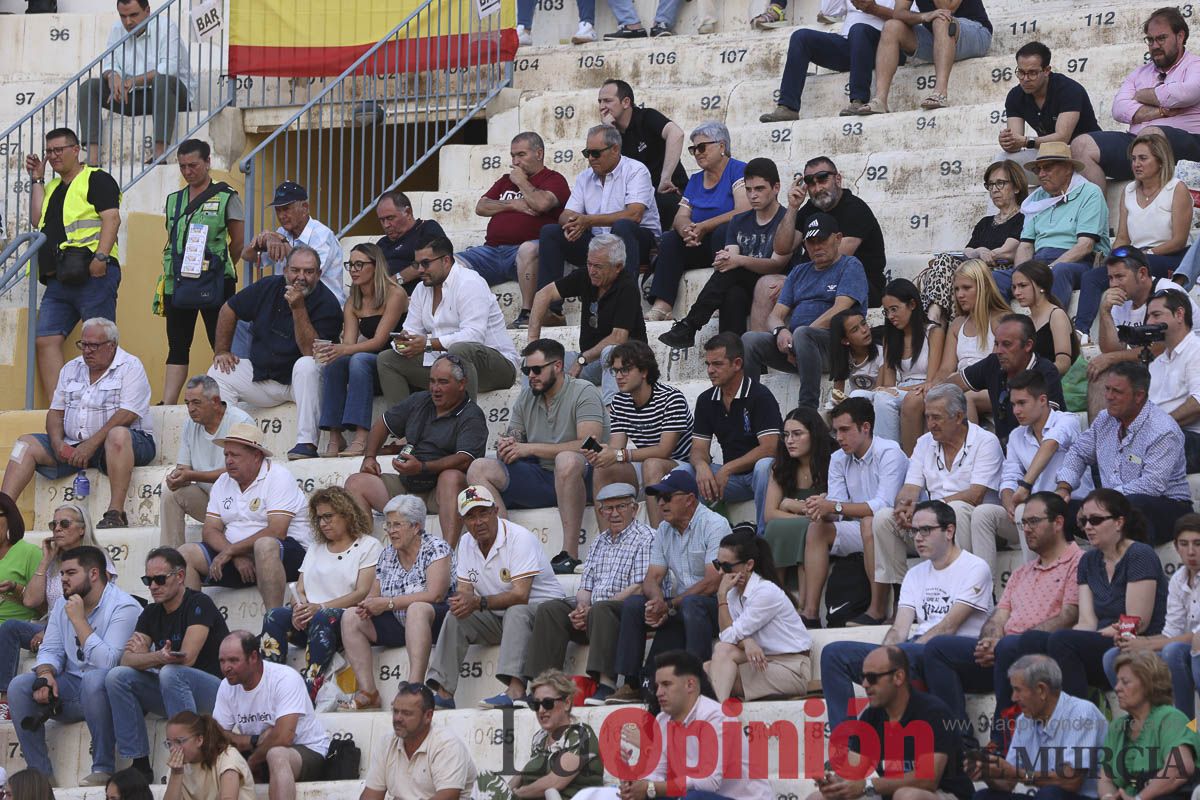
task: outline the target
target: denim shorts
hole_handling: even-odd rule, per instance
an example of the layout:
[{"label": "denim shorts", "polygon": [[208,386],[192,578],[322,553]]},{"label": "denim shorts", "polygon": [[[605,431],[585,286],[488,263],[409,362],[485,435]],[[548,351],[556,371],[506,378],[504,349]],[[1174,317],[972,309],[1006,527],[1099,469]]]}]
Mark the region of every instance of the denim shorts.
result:
[{"label": "denim shorts", "polygon": [[[985,56],[989,52],[993,34],[978,21],[954,17],[959,27],[954,61],[958,61]],[[933,32],[927,24],[919,24],[913,29],[917,39],[917,49],[913,55],[919,60],[933,62]]]},{"label": "denim shorts", "polygon": [[[294,582],[299,578],[300,568],[305,556],[305,547],[289,536],[280,541],[280,552],[281,560],[285,570],[285,577],[288,582]],[[221,580],[213,581],[210,577],[205,580],[205,585],[232,588],[245,588],[257,584],[245,582],[237,569],[230,563],[223,568]],[[202,542],[198,543],[206,559],[206,563],[210,566],[217,553],[208,545]]]},{"label": "denim shorts", "polygon": [[457,252],[456,257],[465,263],[484,278],[490,287],[501,283],[517,280],[516,259],[519,245],[490,246],[486,245],[479,245]]},{"label": "denim shorts", "polygon": [[[1099,131],[1089,134],[1100,151],[1099,164],[1108,178],[1115,180],[1129,180],[1133,178],[1128,152],[1129,147],[1135,138],[1135,134],[1119,131]],[[1200,136],[1169,125],[1156,125],[1170,144],[1176,161],[1185,160],[1200,161]]]},{"label": "denim shorts", "polygon": [[[44,450],[56,463],[52,466],[37,465],[36,469],[37,473],[48,479],[55,480],[76,473],[79,469],[59,459],[57,454],[53,452],[49,435],[41,433],[36,433],[31,435],[40,443]],[[156,456],[156,446],[152,437],[142,431],[130,430],[134,457],[134,465],[139,467],[149,464]],[[98,448],[88,463],[89,467],[96,468],[106,475],[105,449],[103,445]]]},{"label": "denim shorts", "polygon": [[[502,491],[502,498],[507,508],[528,509],[556,507],[558,503],[555,486],[555,478],[553,470],[543,469],[537,457],[521,459],[510,464],[503,464],[509,480],[506,489]],[[591,480],[592,468],[590,464],[585,467],[584,480],[587,496],[591,497]]]},{"label": "denim shorts", "polygon": [[65,287],[56,279],[52,279],[46,288],[38,310],[36,336],[66,336],[81,321],[100,316],[115,322],[118,288],[121,281],[121,269],[115,260],[110,258],[106,275],[102,278],[89,278],[88,282],[78,287]]}]

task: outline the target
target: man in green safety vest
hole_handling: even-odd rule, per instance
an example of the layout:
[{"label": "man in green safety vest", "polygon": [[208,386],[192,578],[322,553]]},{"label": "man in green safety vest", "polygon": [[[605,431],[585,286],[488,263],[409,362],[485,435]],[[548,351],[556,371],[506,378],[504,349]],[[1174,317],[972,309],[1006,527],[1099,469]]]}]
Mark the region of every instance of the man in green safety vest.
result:
[{"label": "man in green safety vest", "polygon": [[[117,292],[121,279],[117,242],[119,228],[121,192],[117,183],[108,173],[81,163],[79,137],[70,128],[58,128],[47,133],[45,155],[27,154],[25,168],[31,180],[30,201],[30,222],[48,237],[38,254],[38,278],[46,287],[38,313],[36,332],[37,367],[47,399],[52,396],[64,363],[62,348],[67,336],[81,320],[100,317],[116,321]],[[47,163],[56,175],[47,186],[45,175]]]}]

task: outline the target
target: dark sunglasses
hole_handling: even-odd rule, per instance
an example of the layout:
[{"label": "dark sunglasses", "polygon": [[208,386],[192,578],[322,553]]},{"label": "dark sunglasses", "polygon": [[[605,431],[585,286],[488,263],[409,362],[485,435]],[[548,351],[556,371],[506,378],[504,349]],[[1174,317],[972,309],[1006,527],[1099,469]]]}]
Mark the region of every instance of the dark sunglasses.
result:
[{"label": "dark sunglasses", "polygon": [[1105,521],[1115,519],[1116,515],[1079,515],[1076,520],[1080,529],[1084,528],[1088,526],[1097,527]]},{"label": "dark sunglasses", "polygon": [[556,362],[551,362],[541,365],[522,365],[521,372],[527,377],[531,375],[540,376],[543,370],[553,365]]},{"label": "dark sunglasses", "polygon": [[836,173],[829,171],[820,171],[803,177],[803,182],[808,186],[812,186],[818,183],[823,183]]},{"label": "dark sunglasses", "polygon": [[712,141],[708,141],[704,142],[698,142],[687,147],[688,151],[691,155],[704,154],[709,146],[719,144],[718,142]]},{"label": "dark sunglasses", "polygon": [[52,521],[48,525],[50,532],[60,528],[64,530],[70,528],[75,522],[71,520],[63,519],[62,520]]},{"label": "dark sunglasses", "polygon": [[534,699],[528,700],[529,708],[534,711],[543,710],[547,712],[552,711],[557,703],[561,702],[564,698],[547,698],[540,700]]},{"label": "dark sunglasses", "polygon": [[148,587],[152,585],[163,586],[171,576],[175,575],[179,571],[173,571],[165,575],[157,575],[153,576],[145,575],[140,578],[143,585]]},{"label": "dark sunglasses", "polygon": [[397,694],[410,695],[418,695],[422,696],[428,706],[433,706],[433,692],[427,685],[417,682],[400,681],[397,686]]},{"label": "dark sunglasses", "polygon": [[592,149],[586,148],[581,151],[582,155],[587,159],[598,159],[608,150],[616,145],[612,145],[604,148]]},{"label": "dark sunglasses", "polygon": [[872,686],[884,677],[889,676],[897,672],[899,669],[893,669],[883,672],[863,672],[863,682]]},{"label": "dark sunglasses", "polygon": [[725,562],[715,559],[711,563],[717,571],[725,573],[731,573],[735,567],[746,563],[745,561]]}]

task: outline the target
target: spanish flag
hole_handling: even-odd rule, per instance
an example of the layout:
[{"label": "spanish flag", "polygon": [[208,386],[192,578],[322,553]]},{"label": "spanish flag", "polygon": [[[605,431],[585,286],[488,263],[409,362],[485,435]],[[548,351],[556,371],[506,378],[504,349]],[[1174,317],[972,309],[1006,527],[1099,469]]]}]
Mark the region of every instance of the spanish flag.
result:
[{"label": "spanish flag", "polygon": [[231,0],[229,66],[230,74],[278,77],[325,77],[339,75],[399,24],[417,12],[409,24],[362,64],[355,74],[375,76],[456,68],[513,60],[517,47],[515,24],[515,0],[499,0],[499,13],[480,18],[481,7],[497,4],[494,0],[349,0],[337,4],[324,0]]}]

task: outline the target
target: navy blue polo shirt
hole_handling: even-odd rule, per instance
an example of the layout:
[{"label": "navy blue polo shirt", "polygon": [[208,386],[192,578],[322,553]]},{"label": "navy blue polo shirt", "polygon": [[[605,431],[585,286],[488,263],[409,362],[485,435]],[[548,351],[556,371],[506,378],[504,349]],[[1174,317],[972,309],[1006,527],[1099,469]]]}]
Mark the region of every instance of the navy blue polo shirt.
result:
[{"label": "navy blue polo shirt", "polygon": [[[273,380],[283,384],[291,384],[293,366],[302,355],[296,340],[292,312],[284,296],[287,284],[283,275],[265,277],[239,292],[227,301],[239,320],[249,322],[251,330],[250,358],[253,365],[253,378],[255,382]],[[343,319],[342,309],[336,297],[323,283],[318,282],[316,287],[304,302],[317,337],[336,342],[340,336]]]},{"label": "navy blue polo shirt", "polygon": [[694,439],[710,441],[715,437],[721,448],[723,463],[727,463],[743,456],[758,446],[758,438],[764,435],[779,435],[782,430],[782,419],[778,403],[771,391],[760,383],[745,377],[727,412],[722,400],[720,386],[704,392],[697,398],[694,419]]},{"label": "navy blue polo shirt", "polygon": [[1046,96],[1042,108],[1038,107],[1032,95],[1025,93],[1019,85],[1012,88],[1006,98],[1005,107],[1008,117],[1022,119],[1039,137],[1055,133],[1058,116],[1065,112],[1078,112],[1080,116],[1071,136],[1072,140],[1081,135],[1095,132],[1100,130],[1090,98],[1085,88],[1074,80],[1060,73],[1052,72],[1049,77]]},{"label": "navy blue polo shirt", "polygon": [[[1017,422],[1012,412],[1007,382],[1007,374],[1000,366],[998,358],[994,353],[961,371],[964,380],[972,391],[987,390],[993,411],[993,419],[996,436],[1005,443],[1008,437],[1017,426]],[[1054,363],[1035,354],[1029,368],[1041,374],[1045,380],[1047,389],[1047,400],[1061,410],[1065,410],[1066,406],[1061,385],[1061,377]]]}]

